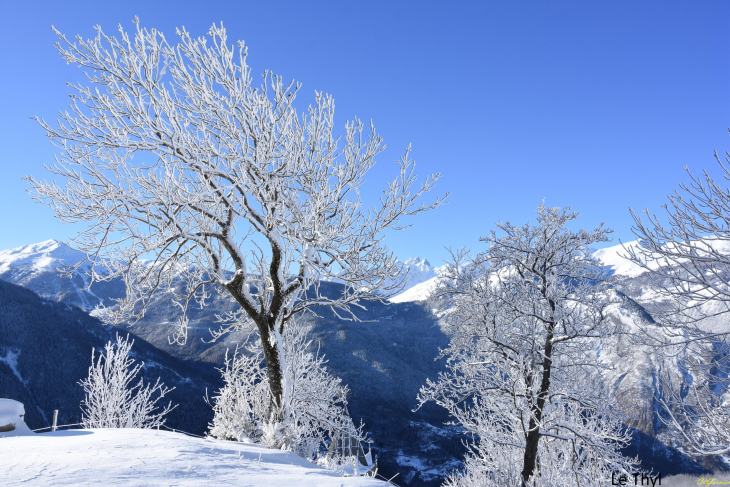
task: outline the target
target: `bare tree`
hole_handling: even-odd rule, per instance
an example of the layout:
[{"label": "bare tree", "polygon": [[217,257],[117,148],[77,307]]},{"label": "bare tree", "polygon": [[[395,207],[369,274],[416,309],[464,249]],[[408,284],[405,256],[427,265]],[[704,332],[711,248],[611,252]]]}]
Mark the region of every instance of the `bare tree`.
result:
[{"label": "bare tree", "polygon": [[[660,401],[667,413],[660,418],[672,428],[674,435],[687,453],[697,455],[715,455],[730,452],[730,406],[727,395],[730,373],[730,348],[726,318],[730,308],[730,194],[705,171],[700,178],[687,171],[690,178],[690,184],[680,184],[680,189],[668,197],[663,219],[651,214],[645,209],[646,221],[631,209],[635,224],[633,231],[639,239],[638,245],[625,247],[626,257],[646,270],[651,286],[662,306],[654,314],[665,327],[660,335],[645,337],[654,345],[662,347],[665,355],[680,356],[685,380],[679,384],[668,375],[663,378]],[[724,162],[714,153],[725,180],[730,180],[730,158]]]},{"label": "bare tree", "polygon": [[166,388],[158,379],[154,385],[149,384],[145,385],[142,378],[135,386],[133,383],[144,363],[135,365],[129,354],[134,342],[117,334],[115,342],[109,341],[105,347],[105,353],[100,353],[97,359],[92,349],[92,361],[88,377],[79,382],[86,394],[82,404],[82,423],[85,428],[152,428],[164,425],[166,415],[177,406],[170,404],[158,411],[157,402],[174,389]]},{"label": "bare tree", "polygon": [[478,437],[467,460],[465,471],[451,478],[452,485],[602,485],[613,471],[627,472],[634,463],[619,453],[630,437],[601,377],[608,364],[596,352],[605,339],[622,331],[607,315],[610,298],[594,286],[606,278],[601,265],[592,257],[588,245],[607,241],[610,230],[600,227],[592,231],[572,232],[565,227],[579,215],[567,209],[538,207],[537,224],[518,227],[506,222],[497,225],[504,235],[499,237],[495,231],[483,240],[490,248],[473,257],[465,250],[457,251],[443,281],[449,284],[437,293],[453,297],[452,308],[443,318],[452,335],[449,347],[442,353],[447,359],[447,371],[421,389],[419,402],[434,401],[447,409],[460,425]]},{"label": "bare tree", "polygon": [[[98,27],[95,39],[70,41],[59,31],[57,49],[65,61],[85,69],[90,86],[75,85],[69,110],[61,113],[56,128],[38,118],[51,141],[62,150],[49,170],[63,181],[46,183],[28,176],[34,199],[49,205],[62,222],[85,222],[89,227],[73,238],[70,245],[86,253],[93,264],[89,282],[123,278],[127,296],[100,314],[109,324],[138,321],[156,290],[170,293],[183,310],[174,339],[182,344],[187,336],[186,307],[192,302],[204,307],[211,289],[229,296],[238,304],[237,311],[223,317],[217,336],[252,322],[258,331],[267,365],[273,410],[287,404],[283,338],[287,322],[298,313],[323,305],[346,319],[358,320],[352,307],[362,307],[362,301],[386,299],[398,291],[403,279],[394,257],[382,241],[385,230],[402,230],[401,218],[434,208],[445,200],[418,206],[416,201],[433,186],[439,175],[429,177],[415,190],[414,164],[406,153],[399,161],[399,172],[372,208],[364,209],[359,190],[384,145],[372,127],[368,135],[358,118],[346,123],[342,140],[334,134],[334,100],[318,92],[314,104],[300,117],[293,106],[299,87],[265,71],[260,87],[253,85],[244,42],[229,47],[224,27],[212,26],[208,38],[193,38],[184,28],[177,31],[179,42],[171,45],[161,32],[140,28],[137,18],[133,36],[119,28],[119,37],[109,36]],[[338,280],[346,286],[338,296],[326,295],[318,287],[321,279]]]}]

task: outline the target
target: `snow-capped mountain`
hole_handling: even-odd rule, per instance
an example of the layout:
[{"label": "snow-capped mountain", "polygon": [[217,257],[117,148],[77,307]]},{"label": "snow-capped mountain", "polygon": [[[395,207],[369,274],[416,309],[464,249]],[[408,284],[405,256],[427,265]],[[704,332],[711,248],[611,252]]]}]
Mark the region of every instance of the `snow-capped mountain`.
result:
[{"label": "snow-capped mountain", "polygon": [[64,265],[72,265],[84,259],[85,255],[81,252],[72,249],[57,240],[52,239],[43,242],[15,248],[0,251],[0,274],[16,270],[22,269],[29,273],[55,272],[56,270]]},{"label": "snow-capped mountain", "polygon": [[[409,259],[404,262],[404,269],[409,269],[409,278],[403,292],[390,300],[397,303],[423,301],[427,299],[439,283],[439,276],[447,266],[431,268],[427,260],[418,258]],[[626,248],[632,248],[638,246],[638,241],[633,241],[625,244],[619,244],[603,249],[595,250],[593,255],[605,266],[609,274],[625,280],[640,277],[647,271],[626,258]],[[633,298],[641,297],[628,294]]]},{"label": "snow-capped mountain", "polygon": [[[624,243],[596,251],[594,254],[611,273],[614,279],[613,284],[617,289],[640,305],[649,313],[657,317],[659,312],[667,310],[667,297],[658,292],[656,278],[641,267],[625,258],[627,248],[638,247],[638,241]],[[702,306],[702,310],[710,316],[697,323],[702,329],[715,333],[725,333],[730,331],[730,316],[726,315],[724,304],[717,302],[711,302]],[[722,254],[730,255],[730,243],[706,240],[702,243],[712,246],[714,250]],[[651,263],[652,270],[657,263]],[[669,282],[665,286],[672,286]]]},{"label": "snow-capped mountain", "polygon": [[[383,471],[413,476],[411,485],[437,485],[463,452],[458,434],[441,425],[447,419],[437,407],[412,413],[418,388],[429,378],[434,379],[443,368],[443,361],[433,361],[448,342],[448,335],[438,319],[448,308],[447,300],[435,304],[436,309],[426,309],[423,303],[438,283],[444,267],[434,267],[425,259],[418,257],[402,262],[403,270],[409,272],[405,291],[391,300],[391,304],[366,303],[367,310],[358,313],[364,322],[343,322],[324,310],[318,310],[319,317],[306,317],[312,327],[310,336],[329,360],[328,368],[351,388],[350,412],[356,417],[362,417],[371,432],[380,455]],[[0,278],[29,288],[47,299],[75,305],[90,312],[98,303],[120,295],[125,291],[120,283],[108,283],[104,289],[95,285],[87,291],[85,278],[79,273],[70,279],[59,278],[57,270],[62,264],[73,264],[84,257],[55,240],[0,252]],[[653,398],[661,361],[653,352],[618,340],[605,351],[604,359],[618,359],[615,374],[608,378],[608,385],[638,413],[632,425],[645,435],[639,448],[643,458],[656,468],[665,468],[672,453],[654,439],[657,429],[656,405]],[[164,293],[159,293],[150,305],[144,319],[133,328],[134,332],[157,347],[181,358],[206,361],[219,365],[226,350],[234,348],[243,338],[242,333],[228,335],[211,344],[208,328],[216,328],[213,315],[225,312],[230,303],[222,298],[214,298],[206,309],[189,309],[190,337],[186,346],[169,345],[168,338],[179,311]],[[615,306],[614,317],[631,330],[656,326],[645,308],[651,302],[648,278],[622,257],[623,247],[619,245],[595,252],[616,278],[616,288],[622,295]],[[340,283],[323,283],[329,292],[342,292]]]},{"label": "snow-capped mountain", "polygon": [[624,257],[627,255],[626,248],[635,248],[639,245],[638,241],[633,241],[625,244],[620,244],[606,248],[597,250],[593,254],[613,275],[625,277],[638,277],[647,271]]},{"label": "snow-capped mountain", "polygon": [[435,288],[439,275],[445,270],[446,266],[436,267],[431,266],[428,260],[418,257],[408,259],[402,263],[403,272],[408,272],[408,278],[406,281],[403,292],[389,300],[394,303],[425,301]]},{"label": "snow-capped mountain", "polygon": [[66,266],[75,264],[85,259],[84,253],[72,249],[61,242],[54,239],[34,244],[0,251],[0,279],[29,288],[44,298],[76,306],[90,312],[99,304],[112,305],[111,299],[124,296],[124,289],[122,283],[95,283],[89,288],[85,271],[89,270],[90,263],[85,263],[68,279],[59,278],[59,272]]},{"label": "snow-capped mountain", "polygon": [[[86,258],[83,253],[72,249],[58,240],[51,239],[43,242],[0,251],[0,279],[29,288],[45,298],[63,302],[77,306],[87,311],[91,311],[101,303],[112,305],[110,298],[123,296],[123,286],[110,283],[95,283],[87,290],[88,281],[84,273],[88,269],[90,264],[86,263],[69,279],[59,279],[59,272],[65,266],[76,264]],[[435,267],[426,259],[419,256],[399,263],[402,271],[408,275],[403,292],[390,300],[395,303],[425,300],[436,285],[438,277],[446,266]]]},{"label": "snow-capped mountain", "polygon": [[418,284],[437,276],[442,271],[444,267],[433,267],[426,258],[417,257],[408,259],[402,263],[402,270],[408,272],[408,278],[403,289],[408,289]]}]

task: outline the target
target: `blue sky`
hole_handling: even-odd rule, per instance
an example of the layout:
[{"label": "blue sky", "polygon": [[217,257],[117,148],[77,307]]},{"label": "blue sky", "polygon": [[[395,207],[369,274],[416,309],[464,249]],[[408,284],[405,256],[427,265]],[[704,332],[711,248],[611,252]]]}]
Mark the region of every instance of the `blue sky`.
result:
[{"label": "blue sky", "polygon": [[5,24],[0,32],[2,109],[0,113],[0,250],[52,238],[64,239],[75,230],[55,221],[49,209],[30,200],[21,176],[47,177],[42,164],[51,162],[55,151],[30,115],[51,119],[68,103],[66,82],[79,80],[79,69],[65,65],[53,48],[52,24],[68,35],[93,36],[95,23],[112,33],[120,22],[129,30],[133,16],[174,38],[174,27],[183,25],[194,35],[204,35],[212,23],[223,21],[231,41],[242,38],[249,47],[248,61],[256,74],[266,69],[302,82],[301,111],[316,88],[334,95],[340,124],[355,115],[366,120],[372,118],[388,147],[369,177],[364,191],[374,197],[396,170],[395,161],[410,142],[421,174],[441,172],[437,193],[452,192],[447,205],[413,219],[410,230],[387,235],[386,241],[401,258],[419,255],[437,263],[447,257],[446,246],[482,248],[478,241],[499,219],[520,223],[530,220],[543,197],[549,206],[571,206],[582,214],[577,225],[592,228],[603,222],[615,230],[614,241],[632,239],[629,207],[659,211],[667,196],[686,180],[685,165],[698,174],[705,168],[717,175],[713,152],[730,150],[730,56],[727,34],[730,6],[726,1],[681,2],[677,1],[420,2],[337,2],[167,1],[3,2]]}]

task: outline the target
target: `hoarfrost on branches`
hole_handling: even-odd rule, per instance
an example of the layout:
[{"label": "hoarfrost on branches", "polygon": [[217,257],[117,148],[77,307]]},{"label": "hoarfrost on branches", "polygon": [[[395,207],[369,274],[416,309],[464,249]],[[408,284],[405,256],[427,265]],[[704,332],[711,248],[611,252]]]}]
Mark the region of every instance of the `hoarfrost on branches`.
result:
[{"label": "hoarfrost on branches", "polygon": [[420,405],[431,400],[447,409],[459,424],[475,437],[463,471],[452,475],[448,483],[461,486],[602,485],[613,472],[630,472],[635,462],[622,456],[620,450],[631,439],[607,390],[603,386],[602,373],[607,365],[595,353],[601,341],[621,331],[605,314],[611,297],[594,286],[606,277],[601,265],[592,257],[588,245],[608,240],[609,230],[600,227],[592,231],[572,232],[565,227],[579,215],[567,209],[539,206],[536,226],[498,223],[503,237],[494,232],[483,240],[489,249],[473,257],[465,250],[456,251],[438,294],[452,298],[453,311],[443,316],[452,340],[443,354],[447,360],[447,370],[434,382],[429,380],[419,393]]},{"label": "hoarfrost on branches", "polygon": [[294,319],[286,330],[284,350],[287,364],[286,375],[288,406],[284,409],[289,415],[270,411],[267,369],[263,366],[260,340],[248,344],[245,350],[236,350],[231,358],[226,354],[225,368],[221,369],[224,385],[213,398],[214,417],[209,434],[220,439],[257,442],[273,448],[286,448],[312,460],[320,459],[325,443],[333,440],[339,435],[349,435],[359,442],[366,440],[361,428],[355,427],[347,412],[347,386],[327,371],[323,354],[309,352],[312,342],[307,337],[307,330]]},{"label": "hoarfrost on branches", "polygon": [[[439,175],[427,177],[420,187],[415,187],[417,176],[408,149],[398,162],[398,174],[384,189],[377,205],[364,209],[360,195],[361,185],[384,145],[371,123],[368,132],[358,118],[345,123],[343,137],[335,136],[334,99],[317,91],[314,104],[300,116],[293,105],[300,86],[265,71],[260,86],[254,86],[243,41],[230,47],[223,26],[212,25],[207,38],[194,38],[184,29],[176,31],[180,42],[170,44],[161,32],[140,27],[135,18],[136,31],[131,34],[119,27],[118,37],[107,35],[98,25],[96,38],[68,40],[60,31],[57,49],[65,61],[85,69],[90,86],[72,85],[72,102],[55,126],[37,119],[60,152],[49,171],[63,180],[62,184],[29,178],[33,198],[50,206],[61,221],[89,224],[69,243],[92,261],[89,283],[123,278],[127,296],[98,314],[110,323],[130,323],[140,319],[156,291],[170,292],[182,311],[173,340],[183,344],[187,337],[187,307],[192,303],[203,307],[212,292],[219,292],[236,302],[238,310],[221,318],[221,326],[214,337],[253,323],[258,332],[268,369],[272,409],[288,408],[283,357],[287,322],[298,313],[325,305],[342,318],[358,320],[352,308],[362,307],[362,300],[383,300],[397,293],[407,276],[401,274],[395,258],[383,242],[384,231],[405,228],[401,218],[437,207],[444,198],[427,205],[417,201],[432,188]],[[319,281],[324,279],[341,281],[345,286],[341,294],[332,297],[320,292]]]},{"label": "hoarfrost on branches", "polygon": [[[701,177],[694,176],[686,169],[692,181],[688,184],[680,183],[680,190],[669,196],[669,203],[664,205],[666,223],[645,209],[646,221],[631,209],[635,224],[633,231],[639,240],[639,246],[625,246],[626,257],[648,271],[647,275],[665,302],[665,309],[654,312],[664,321],[675,324],[684,325],[724,314],[730,311],[730,212],[730,191],[724,189],[705,171]],[[723,162],[715,152],[716,159],[724,175],[724,179],[730,179],[730,159]]]},{"label": "hoarfrost on branches", "polygon": [[175,406],[170,403],[160,410],[157,404],[168,393],[174,389],[167,388],[157,379],[154,385],[144,383],[142,377],[136,385],[133,384],[144,363],[134,365],[134,359],[129,354],[134,342],[117,334],[115,342],[109,341],[105,347],[105,352],[100,352],[97,360],[94,349],[92,352],[92,364],[89,369],[89,376],[79,382],[85,392],[85,397],[81,404],[82,412],[82,424],[84,428],[154,428],[164,425],[166,416]]},{"label": "hoarfrost on branches", "polygon": [[220,369],[225,386],[213,397],[214,418],[211,425],[210,434],[219,439],[233,441],[259,441],[263,434],[262,423],[269,419],[269,396],[266,369],[262,363],[263,359],[260,348],[250,344],[246,349],[251,355],[237,349],[231,358],[226,351],[225,362],[225,368]]},{"label": "hoarfrost on branches", "polygon": [[[664,408],[664,414],[659,418],[671,428],[669,434],[678,448],[690,455],[725,455],[730,453],[730,394],[727,387],[728,368],[723,358],[724,369],[710,366],[719,360],[714,356],[699,356],[687,353],[683,349],[684,355],[681,363],[683,375],[679,380],[666,372],[661,379],[661,393],[657,400]],[[669,351],[668,356],[677,352]],[[696,350],[696,346],[689,349]]]},{"label": "hoarfrost on branches", "polygon": [[[691,183],[680,185],[680,189],[668,197],[669,203],[664,205],[664,220],[645,210],[646,220],[631,210],[635,224],[633,231],[639,239],[639,246],[625,247],[628,258],[648,271],[647,275],[664,308],[653,313],[665,326],[661,335],[645,337],[653,344],[661,347],[665,356],[680,356],[685,379],[682,383],[674,382],[668,374],[663,377],[659,402],[664,406],[666,414],[659,417],[670,426],[679,447],[692,455],[718,455],[730,453],[730,404],[728,398],[730,371],[730,345],[724,320],[730,310],[730,193],[704,171],[700,177],[692,175],[687,168]],[[725,180],[730,179],[730,159],[723,160],[714,153]]]}]

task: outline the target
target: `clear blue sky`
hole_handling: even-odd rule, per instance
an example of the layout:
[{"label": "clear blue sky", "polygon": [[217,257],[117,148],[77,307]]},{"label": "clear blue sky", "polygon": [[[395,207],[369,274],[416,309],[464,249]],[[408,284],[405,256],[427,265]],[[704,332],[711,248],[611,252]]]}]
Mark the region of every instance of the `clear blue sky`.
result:
[{"label": "clear blue sky", "polygon": [[658,209],[680,182],[685,180],[684,165],[697,172],[707,167],[716,172],[712,152],[730,149],[730,45],[727,41],[730,1],[528,1],[512,2],[340,1],[324,2],[198,1],[4,1],[0,39],[2,107],[0,114],[0,249],[68,236],[74,230],[55,221],[49,209],[30,201],[22,175],[46,176],[42,165],[52,161],[54,150],[30,115],[51,119],[68,103],[66,81],[79,80],[79,69],[65,65],[55,51],[51,24],[68,35],[93,36],[95,23],[111,33],[121,21],[128,30],[135,15],[173,40],[175,27],[183,25],[193,34],[204,35],[213,22],[224,21],[230,40],[243,39],[250,46],[248,59],[255,73],[268,69],[303,83],[303,102],[317,89],[333,94],[340,123],[354,115],[373,120],[388,146],[364,189],[374,195],[394,173],[396,159],[410,141],[420,173],[442,172],[437,192],[451,191],[450,204],[414,219],[412,229],[385,238],[400,258],[419,255],[437,263],[446,257],[445,245],[480,248],[478,241],[499,219],[522,223],[531,219],[543,196],[549,206],[571,206],[583,214],[577,223],[588,228],[603,222],[615,230],[614,239],[632,240],[629,207]]}]

